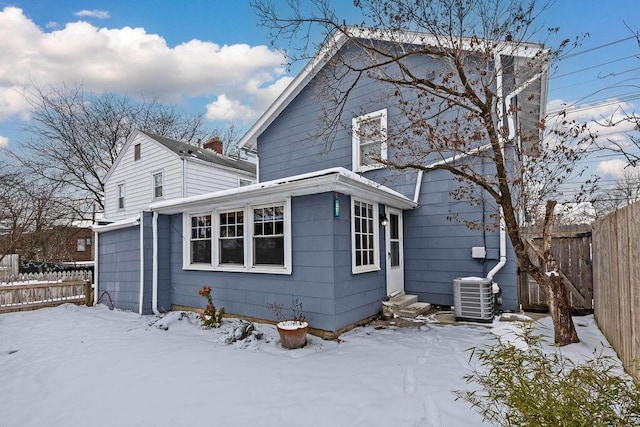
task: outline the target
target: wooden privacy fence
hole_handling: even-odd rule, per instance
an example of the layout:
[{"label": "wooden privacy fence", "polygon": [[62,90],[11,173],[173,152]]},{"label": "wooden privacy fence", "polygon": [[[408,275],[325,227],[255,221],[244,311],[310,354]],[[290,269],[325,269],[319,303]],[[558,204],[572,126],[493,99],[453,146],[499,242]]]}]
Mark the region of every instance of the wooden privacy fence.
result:
[{"label": "wooden privacy fence", "polygon": [[84,304],[91,305],[91,272],[59,272],[55,273],[32,274],[15,277],[0,279],[0,304],[0,313],[25,310],[31,310],[44,307],[49,307],[67,303]]},{"label": "wooden privacy fence", "polygon": [[599,328],[616,351],[629,373],[633,376],[636,382],[640,382],[640,309],[640,203],[636,203],[618,210],[595,222],[593,226],[593,246],[594,264],[593,262],[595,315]]},{"label": "wooden privacy fence", "polygon": [[[551,244],[551,251],[556,259],[563,282],[570,292],[571,305],[574,310],[581,312],[590,312],[593,308],[593,290],[591,249],[592,239],[591,225],[587,224],[563,225],[554,227]],[[545,291],[527,273],[521,272],[518,278],[518,292],[520,304],[524,310],[544,311],[548,310]],[[541,231],[528,230],[529,237],[528,242],[528,250],[532,258],[537,265],[543,265]]]}]

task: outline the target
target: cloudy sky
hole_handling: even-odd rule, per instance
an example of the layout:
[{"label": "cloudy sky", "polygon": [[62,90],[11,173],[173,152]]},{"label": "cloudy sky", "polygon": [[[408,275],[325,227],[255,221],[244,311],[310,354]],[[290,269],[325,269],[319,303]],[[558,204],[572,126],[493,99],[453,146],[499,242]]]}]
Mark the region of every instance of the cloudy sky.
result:
[{"label": "cloudy sky", "polygon": [[[18,147],[23,137],[21,130],[28,121],[28,106],[20,92],[33,84],[81,84],[88,90],[121,92],[133,96],[158,97],[167,102],[177,104],[190,111],[204,112],[208,120],[216,125],[233,121],[243,128],[248,127],[291,80],[302,64],[288,73],[283,55],[271,47],[267,30],[257,25],[257,18],[247,0],[222,1],[200,0],[175,1],[169,0],[17,0],[9,2],[0,0],[0,146]],[[583,44],[560,61],[550,80],[549,95],[549,111],[564,104],[575,107],[579,117],[607,117],[621,107],[634,110],[640,96],[640,49],[631,31],[640,31],[640,15],[637,11],[637,0],[558,0],[543,15],[544,27],[560,26],[558,40],[589,33]],[[594,167],[612,176],[620,169],[619,159],[600,158]],[[347,22],[359,22],[350,1],[335,0]]]}]

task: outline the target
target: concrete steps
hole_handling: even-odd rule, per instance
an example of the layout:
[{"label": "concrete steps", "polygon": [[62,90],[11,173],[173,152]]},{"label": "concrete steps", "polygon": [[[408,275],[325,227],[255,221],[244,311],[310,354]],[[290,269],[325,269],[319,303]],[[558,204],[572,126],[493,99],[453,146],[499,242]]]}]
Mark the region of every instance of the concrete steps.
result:
[{"label": "concrete steps", "polygon": [[409,318],[414,318],[426,312],[431,308],[431,304],[418,302],[418,297],[415,295],[406,294],[402,293],[391,298],[383,303],[390,310],[396,315]]}]

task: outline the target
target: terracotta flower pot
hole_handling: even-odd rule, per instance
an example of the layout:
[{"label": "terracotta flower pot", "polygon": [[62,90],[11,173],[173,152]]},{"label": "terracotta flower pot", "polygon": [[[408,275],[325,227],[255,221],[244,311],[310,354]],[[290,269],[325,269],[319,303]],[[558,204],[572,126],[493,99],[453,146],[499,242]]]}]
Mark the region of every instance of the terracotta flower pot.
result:
[{"label": "terracotta flower pot", "polygon": [[304,321],[297,321],[289,320],[280,322],[276,325],[281,339],[281,344],[283,348],[292,349],[303,348],[306,344],[306,335],[308,331],[308,322]]}]

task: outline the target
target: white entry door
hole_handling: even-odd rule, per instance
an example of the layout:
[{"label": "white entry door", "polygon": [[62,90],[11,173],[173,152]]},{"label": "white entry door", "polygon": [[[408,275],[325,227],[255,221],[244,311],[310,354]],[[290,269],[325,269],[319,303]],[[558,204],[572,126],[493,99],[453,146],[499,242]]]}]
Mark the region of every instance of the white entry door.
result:
[{"label": "white entry door", "polygon": [[398,291],[404,291],[404,271],[403,248],[403,230],[402,211],[387,207],[385,212],[388,222],[385,228],[386,256],[386,268],[387,294],[389,295]]}]

